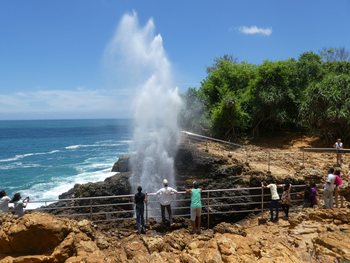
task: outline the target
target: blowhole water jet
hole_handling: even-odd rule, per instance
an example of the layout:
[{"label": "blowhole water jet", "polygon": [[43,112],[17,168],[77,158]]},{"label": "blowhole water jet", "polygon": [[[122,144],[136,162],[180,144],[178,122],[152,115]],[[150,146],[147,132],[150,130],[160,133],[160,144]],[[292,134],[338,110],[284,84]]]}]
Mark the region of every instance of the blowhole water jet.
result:
[{"label": "blowhole water jet", "polygon": [[131,187],[135,193],[137,188],[140,184],[145,192],[154,192],[162,186],[162,181],[165,177],[169,181],[169,186],[175,187],[174,158],[180,137],[180,132],[177,121],[181,105],[181,100],[177,89],[172,81],[171,67],[163,47],[162,36],[154,34],[154,24],[151,18],[143,28],[138,25],[138,20],[135,12],[132,14],[127,14],[123,16],[113,39],[108,48],[110,55],[115,56],[117,52],[122,57],[123,65],[123,72],[126,72],[125,68],[128,68],[130,77],[133,78],[133,73],[137,74],[134,78],[140,81],[133,84],[138,87],[133,103],[134,123],[133,141],[130,148],[132,173],[130,180]]}]

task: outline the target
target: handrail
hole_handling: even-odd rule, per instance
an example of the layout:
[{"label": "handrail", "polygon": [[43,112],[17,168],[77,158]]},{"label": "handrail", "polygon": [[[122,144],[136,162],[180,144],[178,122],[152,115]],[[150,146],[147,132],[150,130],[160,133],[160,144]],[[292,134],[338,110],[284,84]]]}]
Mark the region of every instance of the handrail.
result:
[{"label": "handrail", "polygon": [[[88,218],[94,222],[111,222],[123,220],[130,220],[134,218],[134,205],[131,201],[124,203],[126,199],[133,199],[134,195],[131,194],[127,195],[120,195],[76,198],[68,198],[57,200],[33,200],[32,203],[40,203],[57,202],[55,203],[68,202],[63,206],[56,207],[52,205],[39,208],[36,209],[43,212],[56,211],[58,216],[77,218]],[[207,189],[202,191],[203,216],[206,216],[208,228],[210,225],[210,221],[214,219],[215,215],[251,213],[260,213],[267,210],[266,205],[271,192],[264,193],[262,187],[236,187],[238,188],[218,189]],[[189,204],[190,200],[186,195],[186,191],[179,191],[174,197],[172,208],[174,212],[175,216],[182,216],[186,217],[190,216],[189,211]],[[159,218],[160,211],[159,202],[155,193],[148,193],[149,200],[146,206],[146,223],[149,219],[149,214],[153,218]],[[292,203],[300,203],[302,200],[297,197],[302,193],[298,190],[306,185],[292,185]],[[124,210],[115,210],[121,206],[125,206]],[[247,202],[238,201],[240,197],[243,200],[247,200]],[[95,203],[101,202],[106,199],[108,203]],[[79,202],[87,202],[84,206]],[[216,193],[214,196],[210,193]],[[26,209],[30,211],[35,209]],[[71,213],[67,213],[68,209]],[[186,214],[183,210],[187,210]],[[110,199],[114,199],[112,202]]]}]

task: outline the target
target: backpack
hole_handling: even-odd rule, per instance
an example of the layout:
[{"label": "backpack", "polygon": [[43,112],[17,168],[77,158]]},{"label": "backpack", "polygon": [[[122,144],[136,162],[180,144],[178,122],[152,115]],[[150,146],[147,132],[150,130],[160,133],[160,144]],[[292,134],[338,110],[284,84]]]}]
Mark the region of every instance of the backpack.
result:
[{"label": "backpack", "polygon": [[340,186],[344,183],[343,182],[340,176],[338,174],[335,179],[335,184],[336,186]]}]

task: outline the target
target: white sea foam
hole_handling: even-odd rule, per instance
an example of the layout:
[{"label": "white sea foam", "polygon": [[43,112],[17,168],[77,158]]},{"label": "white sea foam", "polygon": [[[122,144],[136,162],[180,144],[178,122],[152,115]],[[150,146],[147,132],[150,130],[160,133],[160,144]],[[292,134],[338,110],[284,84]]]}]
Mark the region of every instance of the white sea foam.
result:
[{"label": "white sea foam", "polygon": [[53,150],[49,152],[34,153],[30,153],[18,155],[15,155],[15,157],[4,159],[0,159],[0,163],[5,162],[10,162],[19,160],[23,159],[27,157],[41,155],[53,154],[61,151],[59,150]]},{"label": "white sea foam", "polygon": [[[28,205],[28,209],[32,209],[40,207],[51,203],[57,200],[59,195],[71,189],[76,184],[83,184],[89,182],[96,182],[105,180],[107,178],[116,174],[116,172],[110,172],[110,168],[105,169],[93,172],[82,172],[70,177],[62,179],[56,178],[55,180],[44,183],[37,184],[29,189],[21,191],[22,196],[30,196],[32,202]],[[47,202],[37,202],[43,200]]]}]

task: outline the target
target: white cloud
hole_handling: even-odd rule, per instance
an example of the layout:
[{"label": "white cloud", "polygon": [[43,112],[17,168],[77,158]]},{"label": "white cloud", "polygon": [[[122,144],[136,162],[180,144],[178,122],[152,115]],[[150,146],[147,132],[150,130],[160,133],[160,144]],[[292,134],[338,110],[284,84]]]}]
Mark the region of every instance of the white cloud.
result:
[{"label": "white cloud", "polygon": [[270,36],[272,33],[272,29],[271,27],[267,28],[260,28],[254,25],[252,26],[242,26],[238,28],[239,31],[244,34],[247,34],[251,35],[258,34],[265,36]]},{"label": "white cloud", "polygon": [[105,90],[94,90],[83,88],[77,88],[72,90],[51,90],[45,89],[33,91],[21,92],[5,94],[0,94],[0,119],[33,119],[42,118],[107,118],[130,117],[130,102],[132,94],[127,90],[121,89],[114,92]]}]

